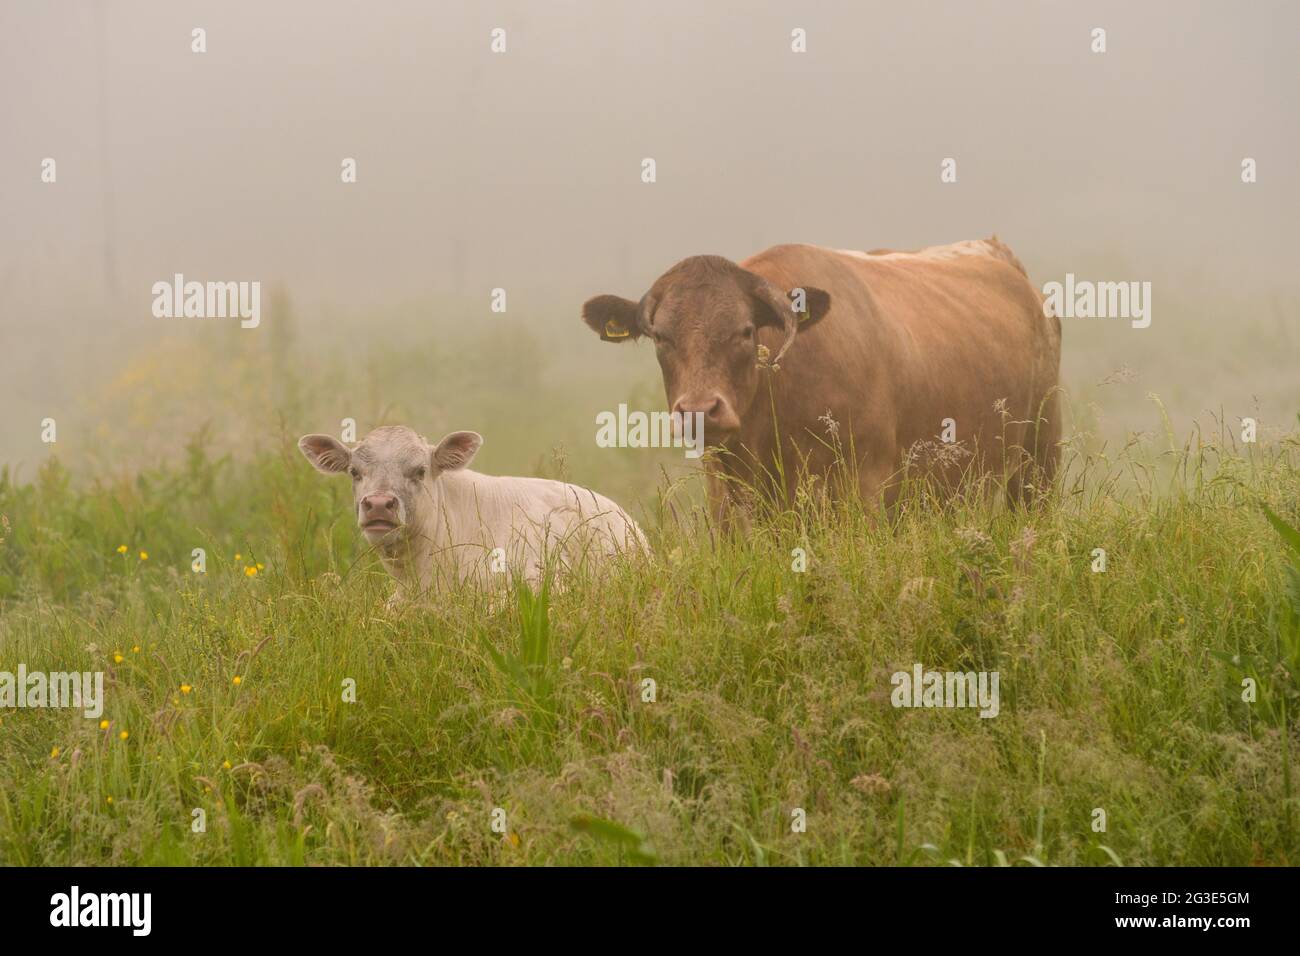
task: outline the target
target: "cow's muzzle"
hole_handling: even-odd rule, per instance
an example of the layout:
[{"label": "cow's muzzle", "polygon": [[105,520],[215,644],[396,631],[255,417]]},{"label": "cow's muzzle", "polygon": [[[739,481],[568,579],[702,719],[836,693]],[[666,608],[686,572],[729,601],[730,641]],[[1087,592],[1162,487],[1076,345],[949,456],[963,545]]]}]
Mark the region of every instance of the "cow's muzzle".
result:
[{"label": "cow's muzzle", "polygon": [[367,538],[373,539],[381,538],[397,530],[403,524],[399,499],[395,495],[383,494],[370,494],[360,500],[358,511],[358,518],[360,526]]},{"label": "cow's muzzle", "polygon": [[714,393],[709,395],[679,397],[672,407],[673,414],[686,415],[703,414],[703,418],[706,436],[722,438],[739,430],[740,421],[730,402],[720,394]]}]

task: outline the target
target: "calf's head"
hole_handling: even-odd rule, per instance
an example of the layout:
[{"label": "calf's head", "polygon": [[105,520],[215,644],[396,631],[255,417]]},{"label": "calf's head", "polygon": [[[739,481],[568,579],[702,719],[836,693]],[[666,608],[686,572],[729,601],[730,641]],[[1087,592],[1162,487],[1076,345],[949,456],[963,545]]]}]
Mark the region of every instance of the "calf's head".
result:
[{"label": "calf's head", "polygon": [[684,413],[703,412],[706,434],[721,441],[741,428],[742,419],[757,395],[760,377],[757,336],[759,328],[772,327],[783,335],[781,347],[768,364],[776,364],[793,343],[798,333],[823,317],[830,308],[830,296],[823,290],[807,286],[786,290],[726,259],[714,256],[697,256],[683,260],[658,279],[638,303],[613,295],[600,295],[585,302],[582,313],[585,323],[605,341],[618,343],[648,337],[654,342],[670,411]]},{"label": "calf's head", "polygon": [[303,436],[298,443],[300,450],[317,470],[326,474],[348,474],[352,482],[355,514],[359,527],[369,542],[391,544],[404,539],[429,516],[425,512],[434,507],[434,483],[446,472],[467,467],[484,440],[475,431],[452,432],[433,447],[411,429],[404,426],[384,426],[374,430],[352,449],[328,435],[316,434]]}]

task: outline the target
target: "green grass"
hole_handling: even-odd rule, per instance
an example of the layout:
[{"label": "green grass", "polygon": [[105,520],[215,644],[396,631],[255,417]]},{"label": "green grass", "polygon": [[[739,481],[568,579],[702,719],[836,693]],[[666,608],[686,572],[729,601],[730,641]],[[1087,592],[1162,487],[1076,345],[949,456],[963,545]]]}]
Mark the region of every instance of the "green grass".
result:
[{"label": "green grass", "polygon": [[[723,534],[690,500],[660,499],[644,517],[656,560],[492,607],[469,591],[393,618],[382,607],[392,586],[350,526],[346,483],[321,480],[288,442],[240,463],[209,459],[197,438],[184,461],[129,477],[76,482],[53,460],[28,484],[0,477],[0,670],[104,670],[107,729],[68,710],[0,710],[0,861],[10,864],[862,864],[1242,865],[1295,863],[1299,851],[1292,776],[1300,588],[1282,528],[1297,525],[1297,435],[1239,454],[1215,441],[1156,454],[1137,446],[1112,459],[1071,452],[1055,498],[1032,511],[1013,511],[975,494],[942,506],[917,495],[886,521],[855,505],[827,509],[812,498],[739,534]],[[917,662],[938,670],[999,670],[1002,713],[890,707],[890,675]],[[207,549],[206,574],[189,570],[194,547]],[[808,572],[792,571],[793,547],[808,549]],[[1107,549],[1106,573],[1091,572],[1093,548]],[[1256,702],[1242,702],[1243,678],[1257,682]],[[791,831],[794,808],[806,811],[805,832]],[[1106,832],[1093,832],[1094,809],[1105,810]],[[206,833],[192,832],[195,809],[206,815]]]}]

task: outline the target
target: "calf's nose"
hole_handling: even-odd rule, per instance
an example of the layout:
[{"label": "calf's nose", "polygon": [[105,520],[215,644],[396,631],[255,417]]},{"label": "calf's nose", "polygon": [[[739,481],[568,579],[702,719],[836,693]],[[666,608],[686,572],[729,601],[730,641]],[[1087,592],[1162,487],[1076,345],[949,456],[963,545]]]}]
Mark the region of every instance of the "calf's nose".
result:
[{"label": "calf's nose", "polygon": [[397,497],[387,494],[372,494],[364,497],[361,501],[363,516],[369,518],[391,516],[397,516]]}]

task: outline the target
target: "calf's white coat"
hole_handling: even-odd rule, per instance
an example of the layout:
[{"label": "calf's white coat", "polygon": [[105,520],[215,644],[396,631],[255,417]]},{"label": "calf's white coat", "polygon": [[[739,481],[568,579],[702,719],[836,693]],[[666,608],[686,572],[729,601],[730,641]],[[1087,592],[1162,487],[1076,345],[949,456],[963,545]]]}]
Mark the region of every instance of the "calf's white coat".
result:
[{"label": "calf's white coat", "polygon": [[[433,447],[403,425],[377,428],[351,449],[327,435],[307,435],[298,442],[303,453],[318,471],[329,474],[349,472],[353,477],[355,513],[365,535],[398,585],[397,600],[419,598],[457,583],[496,587],[518,575],[535,587],[549,566],[560,579],[582,567],[593,569],[616,555],[649,552],[643,531],[623,509],[607,497],[572,484],[548,479],[485,475],[467,468],[483,439],[474,432],[453,432]],[[367,508],[381,501],[383,515],[397,526],[366,526],[373,516]]]}]

